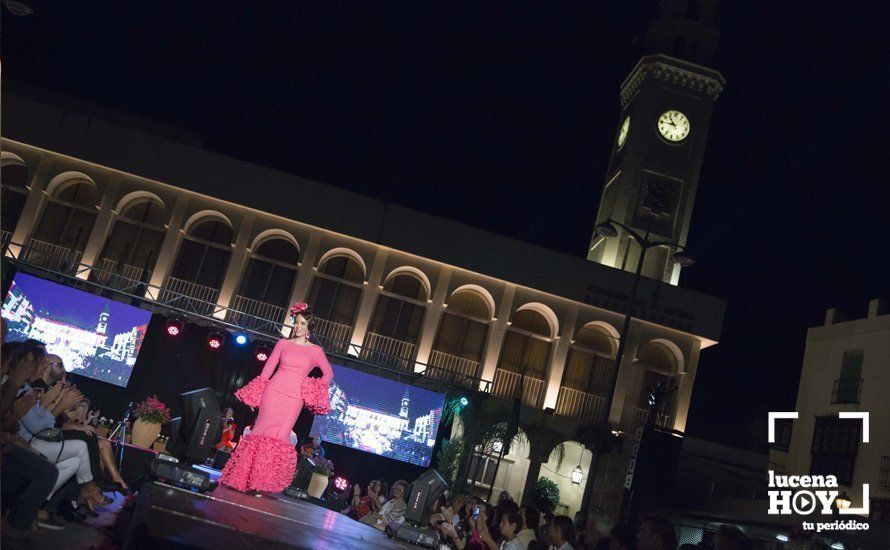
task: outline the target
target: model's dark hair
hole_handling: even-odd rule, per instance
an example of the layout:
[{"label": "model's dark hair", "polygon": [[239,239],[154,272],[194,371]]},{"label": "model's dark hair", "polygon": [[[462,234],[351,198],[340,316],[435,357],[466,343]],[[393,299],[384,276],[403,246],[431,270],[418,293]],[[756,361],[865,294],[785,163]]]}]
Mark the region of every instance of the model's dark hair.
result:
[{"label": "model's dark hair", "polygon": [[[302,316],[306,319],[308,326],[309,331],[313,333],[316,323],[316,318],[312,310],[311,305],[305,309],[290,317],[295,323],[297,316]],[[293,327],[291,330],[291,335],[293,332]]]}]

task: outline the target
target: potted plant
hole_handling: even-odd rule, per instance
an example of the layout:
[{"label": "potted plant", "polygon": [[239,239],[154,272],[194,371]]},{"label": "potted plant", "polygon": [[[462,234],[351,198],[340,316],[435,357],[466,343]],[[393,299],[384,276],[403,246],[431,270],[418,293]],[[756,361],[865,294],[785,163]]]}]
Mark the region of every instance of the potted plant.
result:
[{"label": "potted plant", "polygon": [[325,491],[329,483],[329,479],[334,471],[334,466],[332,462],[322,457],[315,457],[311,460],[316,463],[307,491],[313,498],[321,498]]},{"label": "potted plant", "polygon": [[560,497],[559,489],[553,481],[545,477],[540,477],[532,486],[529,491],[528,500],[544,514],[553,512],[559,503]]},{"label": "potted plant", "polygon": [[144,448],[150,448],[157,438],[160,432],[162,424],[170,420],[171,416],[170,409],[155,396],[151,396],[136,405],[133,411],[136,420],[132,429],[132,443]]}]

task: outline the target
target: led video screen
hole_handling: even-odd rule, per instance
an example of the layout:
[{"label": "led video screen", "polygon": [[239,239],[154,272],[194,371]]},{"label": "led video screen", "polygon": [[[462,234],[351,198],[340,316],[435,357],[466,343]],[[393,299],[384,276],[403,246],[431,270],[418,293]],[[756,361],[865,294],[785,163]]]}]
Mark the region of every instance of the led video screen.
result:
[{"label": "led video screen", "polygon": [[333,364],[334,379],[331,385],[331,412],[327,415],[314,417],[311,434],[318,433],[322,440],[421,466],[428,466],[435,443],[444,404],[445,395]]},{"label": "led video screen", "polygon": [[48,352],[62,357],[66,371],[123,387],[127,385],[144,339],[151,312],[22,273],[17,273],[2,306],[2,315],[8,322],[8,341],[37,340],[44,343]]}]

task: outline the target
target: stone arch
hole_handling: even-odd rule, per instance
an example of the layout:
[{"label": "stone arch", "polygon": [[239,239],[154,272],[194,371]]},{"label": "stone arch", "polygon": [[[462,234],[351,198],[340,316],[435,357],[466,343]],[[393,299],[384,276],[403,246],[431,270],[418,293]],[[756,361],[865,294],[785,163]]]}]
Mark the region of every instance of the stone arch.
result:
[{"label": "stone arch", "polygon": [[297,249],[298,255],[302,252],[298,241],[292,234],[284,230],[276,228],[268,229],[257,234],[250,247],[250,250],[255,252],[265,241],[275,238],[283,239],[293,245]]},{"label": "stone arch", "polygon": [[424,289],[426,296],[426,300],[431,300],[431,284],[428,278],[424,272],[417,268],[412,266],[401,266],[391,271],[387,276],[383,282],[384,286],[391,280],[397,276],[404,275],[409,275],[419,280]]},{"label": "stone arch", "polygon": [[325,264],[324,263],[336,257],[344,256],[353,260],[361,267],[364,280],[367,276],[367,267],[363,257],[353,250],[345,247],[337,247],[325,252],[319,259],[316,266],[316,270]]},{"label": "stone arch", "polygon": [[554,311],[549,307],[539,302],[529,302],[517,308],[514,314],[527,310],[531,310],[536,312],[543,316],[547,323],[550,329],[550,338],[556,338],[559,334],[559,321]]},{"label": "stone arch", "polygon": [[206,221],[209,219],[223,222],[231,229],[235,229],[229,218],[224,214],[218,211],[212,210],[202,210],[191,215],[183,226],[184,233],[189,234],[192,229],[197,225]]},{"label": "stone arch", "polygon": [[[576,332],[574,341],[572,342],[601,353],[613,359],[616,355],[620,336],[617,330],[610,324],[604,321],[593,321],[587,323]],[[591,332],[595,334],[596,344],[594,345],[582,338],[582,331]],[[602,338],[596,338],[597,335]]]},{"label": "stone arch", "polygon": [[478,295],[488,308],[488,319],[494,319],[496,308],[494,298],[488,290],[481,286],[473,284],[467,284],[459,287],[452,292],[450,296],[452,298],[457,294],[461,292],[468,292]]},{"label": "stone arch", "polygon": [[67,187],[76,183],[87,182],[98,192],[98,186],[92,178],[81,172],[75,171],[67,171],[57,175],[51,179],[46,188],[46,193],[52,197],[56,196]]},{"label": "stone arch", "polygon": [[0,154],[0,166],[5,166],[12,165],[23,166],[27,168],[27,163],[19,156],[15,154],[8,151],[2,151]]},{"label": "stone arch", "polygon": [[640,348],[636,355],[636,362],[650,369],[661,372],[668,375],[673,375],[685,372],[685,360],[682,352],[676,344],[666,339],[659,338],[650,341]]},{"label": "stone arch", "polygon": [[135,191],[127,194],[119,200],[114,210],[119,215],[124,215],[127,209],[141,202],[149,201],[158,203],[162,208],[166,208],[164,201],[157,195],[148,191]]}]

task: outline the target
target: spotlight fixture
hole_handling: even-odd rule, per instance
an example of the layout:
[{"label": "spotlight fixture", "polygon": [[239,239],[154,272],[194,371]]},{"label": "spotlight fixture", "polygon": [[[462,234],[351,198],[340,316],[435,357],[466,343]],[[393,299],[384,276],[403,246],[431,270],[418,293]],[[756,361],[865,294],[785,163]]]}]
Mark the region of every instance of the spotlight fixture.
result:
[{"label": "spotlight fixture", "polygon": [[271,350],[270,346],[264,343],[259,343],[256,348],[254,355],[257,361],[262,362],[266,362],[271,354]]},{"label": "spotlight fixture", "polygon": [[207,343],[208,347],[212,350],[216,350],[220,349],[223,345],[225,338],[223,334],[217,331],[209,332],[207,339]]},{"label": "spotlight fixture", "polygon": [[172,337],[177,337],[183,332],[184,324],[182,320],[178,318],[167,318],[165,330],[168,335]]},{"label": "spotlight fixture", "polygon": [[462,397],[459,399],[459,403],[461,407],[466,407],[469,403],[469,399],[468,401],[467,397]]},{"label": "spotlight fixture", "polygon": [[341,475],[337,475],[334,479],[333,484],[335,492],[339,494],[345,492],[349,487],[349,480]]},{"label": "spotlight fixture", "polygon": [[240,346],[242,346],[248,343],[249,339],[247,335],[243,333],[237,333],[234,339],[236,344]]}]

